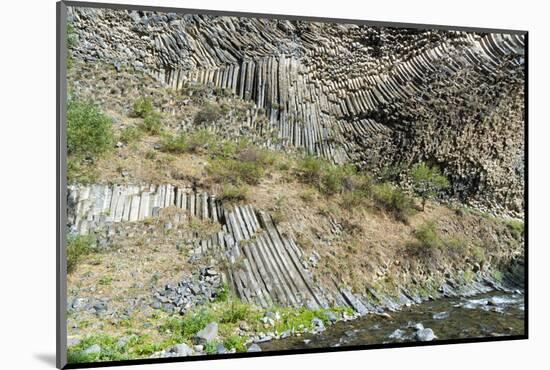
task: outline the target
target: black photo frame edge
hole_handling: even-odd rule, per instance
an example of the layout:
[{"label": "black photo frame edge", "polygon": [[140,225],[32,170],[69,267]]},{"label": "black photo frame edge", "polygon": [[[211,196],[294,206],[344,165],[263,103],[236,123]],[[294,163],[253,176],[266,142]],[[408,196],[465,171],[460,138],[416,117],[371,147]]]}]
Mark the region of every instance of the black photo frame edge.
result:
[{"label": "black photo frame edge", "polygon": [[[56,199],[57,203],[56,218],[56,367],[60,369],[69,369],[163,363],[201,361],[235,358],[243,358],[286,355],[352,351],[375,349],[432,346],[454,344],[525,340],[529,338],[529,276],[528,241],[529,237],[528,208],[528,176],[529,168],[528,125],[529,41],[529,32],[525,30],[515,30],[392,22],[288,15],[197,9],[91,2],[67,1],[57,1],[56,6],[56,137]],[[68,6],[79,7],[118,9],[127,9],[147,11],[172,12],[214,15],[326,22],[423,29],[424,28],[473,32],[521,34],[525,39],[524,127],[524,245],[525,281],[524,292],[525,302],[524,331],[523,335],[442,340],[427,343],[421,342],[378,344],[369,344],[356,346],[336,347],[247,353],[223,354],[212,356],[203,356],[155,359],[143,359],[67,364],[67,332],[66,301],[67,297],[66,262],[66,223],[67,192],[66,161],[67,154],[66,143],[66,122],[67,92],[66,69],[67,49],[66,38],[64,37]]]}]

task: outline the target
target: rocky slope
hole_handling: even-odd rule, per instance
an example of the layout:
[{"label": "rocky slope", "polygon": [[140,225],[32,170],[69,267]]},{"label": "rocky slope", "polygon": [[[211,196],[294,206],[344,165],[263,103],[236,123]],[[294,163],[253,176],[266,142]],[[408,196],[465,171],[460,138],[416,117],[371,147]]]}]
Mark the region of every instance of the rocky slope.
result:
[{"label": "rocky slope", "polygon": [[[438,164],[453,183],[449,195],[499,213],[523,214],[523,38],[516,35],[493,35],[243,18],[132,12],[79,8],[69,10],[69,19],[78,39],[69,52],[77,61],[69,74],[71,96],[100,103],[122,129],[133,124],[128,108],[136,97],[147,94],[165,114],[164,126],[172,131],[195,130],[199,124],[192,118],[200,106],[214,101],[229,107],[226,119],[200,123],[225,136],[252,136],[256,142],[274,149],[299,148],[339,164],[350,163],[381,176],[388,169],[403,168],[420,161]],[[347,209],[334,218],[328,207],[342,207],[335,199],[305,202],[294,188],[301,186],[295,179],[276,181],[281,174],[256,185],[249,203],[237,205],[222,202],[200,179],[207,177],[204,164],[211,159],[198,155],[158,157],[158,138],[148,137],[133,145],[117,144],[117,157],[91,163],[104,173],[96,185],[71,184],[68,190],[68,224],[70,234],[96,234],[99,247],[110,247],[130,236],[168,233],[176,239],[177,252],[188,251],[188,262],[223,269],[223,279],[242,300],[266,308],[276,305],[313,308],[348,307],[360,314],[392,309],[434,297],[475,294],[492,289],[515,289],[522,286],[522,236],[513,235],[505,224],[484,220],[482,216],[459,216],[455,211],[438,205],[431,214],[445,234],[467,236],[458,248],[439,258],[436,254],[420,256],[406,245],[415,229],[381,215],[354,215]],[[270,193],[289,195],[288,224],[274,220],[277,200]],[[217,231],[199,235],[188,227],[196,218],[216,224]],[[167,209],[171,216],[155,227],[141,223],[157,222]],[[358,252],[346,237],[350,235],[361,242]],[[208,86],[208,92],[196,98],[198,86]],[[419,216],[413,226],[429,221],[428,216]],[[506,273],[498,279],[491,274],[500,269]],[[408,178],[395,178],[406,187]]]},{"label": "rocky slope", "polygon": [[[128,66],[145,71],[175,89],[182,89],[192,82],[216,86],[255,104],[254,111],[266,115],[269,129],[275,130],[276,138],[266,138],[267,144],[274,147],[296,146],[331,159],[337,163],[351,162],[362,168],[378,171],[394,167],[407,167],[416,162],[424,161],[439,165],[453,182],[449,195],[487,210],[521,216],[523,211],[524,95],[524,40],[522,35],[473,33],[414,29],[398,29],[360,25],[176,14],[79,8],[69,10],[69,17],[80,42],[70,51],[77,60],[109,62],[119,68]],[[263,135],[265,124],[255,128],[258,135]]]}]

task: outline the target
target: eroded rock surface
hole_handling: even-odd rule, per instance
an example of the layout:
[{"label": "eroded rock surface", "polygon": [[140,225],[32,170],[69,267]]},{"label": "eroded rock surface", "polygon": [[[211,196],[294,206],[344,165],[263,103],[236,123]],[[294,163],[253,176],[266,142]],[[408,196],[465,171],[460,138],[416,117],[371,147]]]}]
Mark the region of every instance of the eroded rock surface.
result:
[{"label": "eroded rock surface", "polygon": [[[110,62],[118,69],[125,66],[148,72],[173,89],[183,89],[189,83],[207,84],[225,90],[238,97],[255,103],[255,114],[259,111],[267,117],[267,123],[247,121],[259,136],[269,128],[275,130],[276,138],[266,138],[267,144],[275,147],[296,146],[331,159],[337,163],[351,162],[361,167],[381,172],[388,167],[407,167],[421,160],[438,164],[452,181],[452,189],[448,195],[474,204],[483,209],[520,216],[523,212],[524,138],[524,37],[516,34],[489,34],[417,29],[402,29],[362,25],[210,16],[200,15],[78,8],[69,10],[69,20],[73,25],[79,41],[71,51],[74,57],[91,62]],[[397,179],[406,184],[407,179]]]}]

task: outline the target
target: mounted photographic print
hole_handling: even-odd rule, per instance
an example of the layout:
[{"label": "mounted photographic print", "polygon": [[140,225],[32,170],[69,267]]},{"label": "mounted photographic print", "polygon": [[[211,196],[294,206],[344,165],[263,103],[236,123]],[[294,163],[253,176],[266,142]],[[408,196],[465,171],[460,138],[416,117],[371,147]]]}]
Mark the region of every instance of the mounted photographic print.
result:
[{"label": "mounted photographic print", "polygon": [[527,338],[526,194],[527,166],[527,32],[468,28],[90,3],[60,2],[58,12],[58,367],[81,367],[213,359]]}]

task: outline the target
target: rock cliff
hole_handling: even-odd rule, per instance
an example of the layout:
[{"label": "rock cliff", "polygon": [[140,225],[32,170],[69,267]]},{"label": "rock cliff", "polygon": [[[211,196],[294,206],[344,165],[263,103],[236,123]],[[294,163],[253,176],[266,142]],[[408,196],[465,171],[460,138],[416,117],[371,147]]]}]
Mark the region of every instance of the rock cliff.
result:
[{"label": "rock cliff", "polygon": [[301,147],[310,153],[325,156],[337,163],[351,162],[375,172],[394,167],[407,167],[421,160],[439,165],[452,181],[450,196],[484,209],[519,216],[523,213],[524,169],[524,37],[517,34],[490,34],[422,29],[409,29],[360,25],[184,14],[79,8],[69,10],[69,21],[75,29],[79,42],[71,51],[74,57],[88,61],[106,61],[118,67],[130,66],[147,72],[177,90],[191,83],[209,84],[255,103],[255,108],[267,116],[270,128],[276,130],[277,140],[269,139],[268,145]]}]

